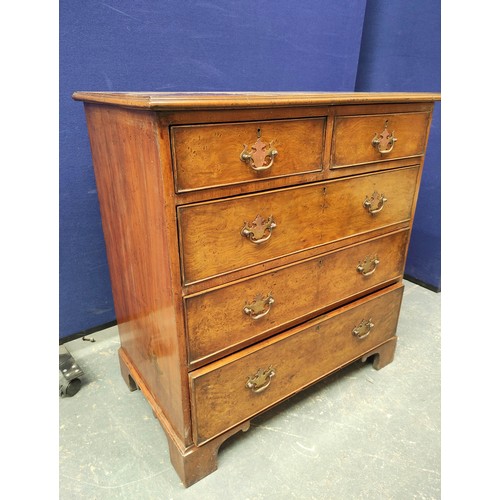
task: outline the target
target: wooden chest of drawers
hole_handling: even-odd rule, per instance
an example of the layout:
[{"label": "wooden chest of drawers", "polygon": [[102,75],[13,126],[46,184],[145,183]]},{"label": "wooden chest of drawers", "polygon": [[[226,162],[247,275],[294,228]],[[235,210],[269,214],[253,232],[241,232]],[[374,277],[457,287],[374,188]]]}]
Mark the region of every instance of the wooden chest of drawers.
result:
[{"label": "wooden chest of drawers", "polygon": [[248,430],[250,418],[353,361],[373,357],[375,369],[391,363],[396,345],[396,331],[403,290],[402,278],[434,101],[440,98],[435,94],[359,94],[295,93],[251,94],[113,93],[79,92],[72,97],[84,100],[121,344],[119,354],[122,373],[131,390],[140,387],[167,434],[172,463],[186,487],[215,470],[219,445],[238,430]]}]

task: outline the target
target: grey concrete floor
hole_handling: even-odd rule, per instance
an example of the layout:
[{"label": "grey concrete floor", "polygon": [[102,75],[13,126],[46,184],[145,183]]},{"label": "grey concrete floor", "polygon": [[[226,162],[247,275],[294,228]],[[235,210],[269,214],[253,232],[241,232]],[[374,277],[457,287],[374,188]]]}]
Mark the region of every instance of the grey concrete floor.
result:
[{"label": "grey concrete floor", "polygon": [[116,326],[94,334],[95,343],[74,340],[65,344],[85,374],[85,383],[76,396],[60,399],[60,498],[64,500],[83,499],[279,499],[439,499],[440,493],[440,295],[407,281],[398,329],[399,340],[394,362],[378,372],[369,364],[355,363],[253,420],[249,432],[236,434],[223,444],[219,452],[218,470],[185,490],[169,461],[166,437],[141,392],[130,392],[121,378],[116,351],[120,345]]}]

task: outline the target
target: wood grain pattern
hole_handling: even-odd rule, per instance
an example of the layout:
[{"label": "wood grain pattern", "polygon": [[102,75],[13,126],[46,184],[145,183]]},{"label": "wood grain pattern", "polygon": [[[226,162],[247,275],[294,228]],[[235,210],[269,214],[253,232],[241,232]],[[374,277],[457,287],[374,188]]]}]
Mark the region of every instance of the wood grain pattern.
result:
[{"label": "wood grain pattern", "polygon": [[[191,373],[193,427],[196,445],[205,442],[332,372],[347,363],[359,358],[364,354],[395,335],[403,289],[401,284],[389,288],[321,317],[213,364]],[[267,369],[273,366],[275,374],[268,388],[258,394],[245,387],[248,378],[261,369]],[[358,339],[351,331],[364,319],[371,319],[375,326],[366,338]]]},{"label": "wood grain pattern", "polygon": [[[186,322],[190,365],[195,368],[219,358],[315,315],[329,307],[333,307],[401,278],[404,266],[404,254],[408,239],[408,230],[398,232],[293,264],[203,293],[185,298]],[[274,301],[266,315],[258,319],[253,319],[242,311],[244,306],[258,295],[272,293]],[[369,256],[377,256],[380,261],[373,274],[366,276],[357,271],[357,265]]]},{"label": "wood grain pattern", "polygon": [[[131,390],[140,388],[167,435],[172,464],[187,487],[216,469],[218,446],[232,434],[248,428],[250,418],[354,360],[372,358],[377,369],[392,361],[396,344],[395,334],[403,287],[401,283],[434,101],[440,98],[436,93],[152,93],[76,92],[73,98],[84,100],[121,344],[119,354],[121,374]],[[255,174],[239,158],[243,145],[254,140],[256,123],[265,141],[276,140],[279,152],[272,172]],[[269,240],[257,246],[240,233],[245,222],[251,223],[259,216],[277,222]],[[392,154],[379,157],[370,143],[388,116],[399,140]],[[371,215],[363,204],[375,192],[388,198],[380,212]],[[372,275],[362,276],[355,268],[367,256],[367,271],[372,271],[374,255],[379,262]],[[375,326],[365,326],[357,339],[352,329],[369,319]],[[252,320],[242,309],[255,302],[249,312],[260,317]],[[247,384],[254,375],[257,392]],[[272,367],[274,376],[267,380],[265,371]]]},{"label": "wood grain pattern", "polygon": [[212,108],[223,108],[227,109],[236,108],[262,107],[267,108],[279,106],[299,106],[347,104],[354,103],[361,104],[379,102],[387,103],[410,102],[432,102],[440,99],[440,93],[410,93],[406,92],[396,93],[362,93],[292,92],[217,92],[212,93],[164,92],[88,92],[80,91],[73,94],[73,99],[89,102],[113,104],[128,107],[134,107],[158,110],[167,109]]},{"label": "wood grain pattern", "polygon": [[184,440],[186,428],[190,428],[184,402],[188,398],[186,374],[182,370],[184,351],[180,349],[177,337],[175,304],[169,264],[171,257],[169,243],[166,238],[163,185],[156,142],[156,121],[153,113],[86,104],[86,112],[111,280],[116,315],[122,347],[169,420],[176,433]]},{"label": "wood grain pattern", "polygon": [[383,227],[369,232],[369,234],[363,233],[351,236],[344,239],[334,241],[323,245],[302,250],[298,253],[293,253],[268,261],[261,261],[253,265],[225,274],[218,275],[205,280],[185,285],[182,288],[184,297],[201,293],[210,289],[218,288],[228,283],[237,281],[262,273],[271,271],[279,267],[291,265],[300,260],[304,260],[319,256],[323,254],[366,241],[368,239],[379,237],[391,232],[409,229],[409,221],[407,220],[388,227]]},{"label": "wood grain pattern", "polygon": [[392,103],[386,102],[383,103],[377,102],[361,104],[348,104],[333,107],[336,116],[354,116],[386,114],[413,113],[432,113],[434,106],[434,101],[422,101],[417,101]]},{"label": "wood grain pattern", "polygon": [[[174,173],[176,180],[176,190],[180,192],[230,184],[234,184],[322,170],[322,160],[325,137],[326,118],[320,118],[242,123],[177,126],[171,127],[172,147],[174,155]],[[269,169],[257,172],[239,158],[246,144],[249,149],[257,140],[258,132],[266,143],[272,143],[279,153]]]},{"label": "wood grain pattern", "polygon": [[[187,206],[178,208],[178,217],[181,239],[184,283],[190,283],[260,262],[269,260],[356,234],[364,233],[410,219],[418,170],[417,166],[336,181],[329,181],[310,185],[218,201]],[[273,216],[277,225],[268,241],[262,244],[254,244],[240,234],[245,221],[252,222],[258,214],[265,218]],[[385,195],[389,201],[380,213],[372,216],[363,206],[364,199],[377,191]]]},{"label": "wood grain pattern", "polygon": [[[193,107],[185,109],[166,109],[158,111],[158,115],[161,121],[162,125],[168,127],[177,125],[194,124],[236,123],[241,122],[281,120],[294,119],[319,118],[326,116],[332,113],[335,108],[326,106],[302,106],[298,107],[282,106],[277,107],[266,107],[265,112],[260,107],[238,108],[222,108],[224,109],[213,108]],[[409,106],[415,110],[415,104],[406,104],[402,106]],[[422,105],[427,107],[428,103]]]},{"label": "wood grain pattern", "polygon": [[[385,160],[411,156],[421,155],[425,152],[427,126],[430,120],[430,113],[401,113],[397,114],[384,114],[369,116],[340,116],[336,117],[334,128],[334,140],[332,166],[350,165],[360,163],[387,161]],[[382,154],[371,144],[375,134],[381,133],[384,129],[385,122],[387,122],[389,133],[393,131],[397,140],[391,152]]]}]

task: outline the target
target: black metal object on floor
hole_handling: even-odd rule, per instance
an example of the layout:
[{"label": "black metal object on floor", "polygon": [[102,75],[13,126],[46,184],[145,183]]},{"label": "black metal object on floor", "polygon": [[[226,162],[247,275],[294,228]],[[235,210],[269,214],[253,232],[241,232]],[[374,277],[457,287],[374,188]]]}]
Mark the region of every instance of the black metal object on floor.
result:
[{"label": "black metal object on floor", "polygon": [[82,383],[81,379],[84,374],[83,372],[67,349],[64,345],[59,345],[59,393],[60,397],[72,397],[80,390]]}]

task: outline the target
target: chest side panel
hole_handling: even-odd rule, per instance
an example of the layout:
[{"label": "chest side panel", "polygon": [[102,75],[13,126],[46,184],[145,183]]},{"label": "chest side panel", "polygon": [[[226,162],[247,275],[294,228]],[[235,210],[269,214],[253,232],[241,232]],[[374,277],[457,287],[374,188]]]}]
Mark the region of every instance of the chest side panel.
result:
[{"label": "chest side panel", "polygon": [[122,348],[168,418],[176,433],[184,440],[189,431],[189,413],[184,410],[187,400],[186,381],[181,368],[185,351],[178,341],[174,293],[175,287],[171,275],[171,245],[167,238],[167,226],[163,198],[163,184],[157,146],[155,113],[87,104],[86,112],[111,280],[115,307]]}]

